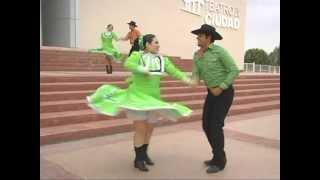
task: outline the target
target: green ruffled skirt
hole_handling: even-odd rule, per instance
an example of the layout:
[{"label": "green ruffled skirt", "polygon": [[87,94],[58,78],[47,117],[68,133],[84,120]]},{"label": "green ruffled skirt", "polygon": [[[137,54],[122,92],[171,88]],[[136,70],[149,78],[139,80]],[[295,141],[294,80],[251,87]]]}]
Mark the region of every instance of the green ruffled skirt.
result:
[{"label": "green ruffled skirt", "polygon": [[95,49],[89,49],[89,52],[92,53],[97,53],[106,54],[104,55],[108,56],[114,61],[118,63],[120,63],[121,62],[120,57],[121,59],[122,55],[117,49],[111,48],[97,48]]},{"label": "green ruffled skirt", "polygon": [[112,85],[101,85],[95,92],[89,96],[87,96],[88,105],[94,110],[99,113],[110,116],[116,116],[122,111],[126,112],[127,117],[134,120],[146,120],[149,122],[157,122],[158,120],[165,119],[175,121],[177,121],[178,118],[191,115],[192,110],[185,106],[181,104],[177,103],[169,103],[162,100],[146,93],[133,90],[129,89],[122,89]]}]

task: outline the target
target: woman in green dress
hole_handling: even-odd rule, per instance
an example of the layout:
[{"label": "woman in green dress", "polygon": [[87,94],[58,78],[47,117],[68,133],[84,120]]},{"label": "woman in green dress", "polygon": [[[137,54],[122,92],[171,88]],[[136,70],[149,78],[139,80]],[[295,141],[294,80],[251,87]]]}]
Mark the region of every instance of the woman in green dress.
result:
[{"label": "woman in green dress", "polygon": [[106,84],[101,86],[91,95],[87,97],[88,105],[93,109],[99,113],[111,116],[115,116],[119,114],[119,112],[124,111],[128,117],[133,120],[134,128],[134,147],[136,155],[133,166],[142,171],[148,171],[146,165],[154,165],[154,163],[147,154],[148,147],[153,130],[154,123],[162,119],[165,119],[174,121],[183,116],[188,116],[191,114],[192,110],[182,104],[176,103],[169,103],[161,99],[160,94],[160,78],[166,73],[173,77],[173,78],[181,80],[190,86],[192,83],[191,79],[183,72],[176,68],[168,58],[159,54],[159,43],[155,35],[149,34],[136,39],[135,43],[139,43],[140,52],[138,48],[129,56],[123,66],[132,72],[129,85],[127,89],[121,89],[115,86]]},{"label": "woman in green dress", "polygon": [[102,33],[101,34],[101,41],[102,47],[100,48],[94,49],[90,49],[89,52],[106,54],[105,55],[105,57],[107,61],[106,70],[107,73],[110,74],[112,73],[112,65],[111,60],[116,62],[119,63],[123,60],[120,60],[124,57],[119,51],[119,50],[115,48],[113,44],[113,40],[117,41],[119,40],[117,35],[113,31],[113,26],[112,24],[108,24],[106,28],[107,31]]}]

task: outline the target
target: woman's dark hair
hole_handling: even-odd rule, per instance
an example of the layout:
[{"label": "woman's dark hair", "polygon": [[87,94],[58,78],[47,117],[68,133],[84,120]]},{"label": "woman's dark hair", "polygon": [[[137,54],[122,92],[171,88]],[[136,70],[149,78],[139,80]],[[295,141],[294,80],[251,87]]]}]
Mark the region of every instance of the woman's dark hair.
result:
[{"label": "woman's dark hair", "polygon": [[155,35],[151,34],[147,34],[143,36],[143,40],[142,41],[143,47],[140,47],[139,44],[139,38],[135,39],[135,42],[134,40],[132,51],[139,51],[140,49],[143,50],[145,49],[147,41],[149,43],[151,43],[155,37]]},{"label": "woman's dark hair", "polygon": [[112,24],[108,24],[107,27],[108,28],[112,27],[113,29],[113,25]]}]

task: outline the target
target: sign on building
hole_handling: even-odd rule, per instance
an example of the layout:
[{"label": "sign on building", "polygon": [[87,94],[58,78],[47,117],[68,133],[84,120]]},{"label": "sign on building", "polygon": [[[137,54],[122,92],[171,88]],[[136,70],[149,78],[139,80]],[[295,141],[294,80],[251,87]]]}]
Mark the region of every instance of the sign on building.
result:
[{"label": "sign on building", "polygon": [[184,4],[184,7],[180,9],[186,12],[199,16],[203,19],[204,23],[218,27],[227,28],[237,30],[240,28],[239,9],[218,1],[216,0],[183,0]]}]

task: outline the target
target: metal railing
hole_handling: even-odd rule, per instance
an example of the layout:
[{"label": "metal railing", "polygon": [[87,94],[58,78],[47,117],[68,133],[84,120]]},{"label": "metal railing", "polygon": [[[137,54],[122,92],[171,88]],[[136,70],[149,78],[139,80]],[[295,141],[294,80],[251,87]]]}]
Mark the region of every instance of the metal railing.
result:
[{"label": "metal railing", "polygon": [[280,73],[280,66],[264,65],[252,63],[244,63],[244,72],[253,72],[270,73]]}]

